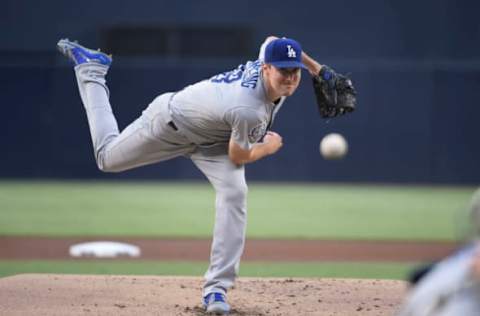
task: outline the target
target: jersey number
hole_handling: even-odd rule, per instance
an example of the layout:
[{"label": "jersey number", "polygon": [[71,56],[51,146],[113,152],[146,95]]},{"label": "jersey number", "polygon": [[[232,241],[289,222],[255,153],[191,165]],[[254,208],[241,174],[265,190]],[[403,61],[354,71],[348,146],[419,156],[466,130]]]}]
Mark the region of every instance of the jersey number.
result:
[{"label": "jersey number", "polygon": [[244,69],[243,64],[236,69],[232,71],[222,73],[215,76],[211,78],[211,81],[217,83],[231,83],[238,80],[242,78],[242,76]]},{"label": "jersey number", "polygon": [[241,81],[241,86],[246,88],[255,89],[258,79],[260,75],[260,71],[261,61],[257,60],[256,62],[252,63],[247,67],[244,65],[240,65],[237,69],[219,74],[211,78],[211,82],[218,83],[226,83],[228,84],[239,80],[243,78],[242,83]]}]

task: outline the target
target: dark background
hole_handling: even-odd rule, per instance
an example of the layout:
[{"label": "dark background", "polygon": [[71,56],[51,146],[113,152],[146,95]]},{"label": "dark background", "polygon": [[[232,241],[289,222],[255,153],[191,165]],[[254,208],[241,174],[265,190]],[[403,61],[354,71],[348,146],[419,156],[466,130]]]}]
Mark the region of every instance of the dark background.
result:
[{"label": "dark background", "polygon": [[[129,124],[159,94],[180,89],[186,85],[236,67],[240,63],[257,58],[259,46],[268,34],[296,38],[311,56],[341,72],[351,72],[359,93],[358,111],[347,117],[326,121],[319,118],[307,72],[297,93],[289,99],[277,117],[274,127],[284,138],[284,146],[279,153],[247,167],[247,177],[254,180],[283,181],[397,182],[474,184],[480,181],[478,134],[480,110],[480,25],[478,18],[480,3],[473,1],[384,1],[177,1],[47,1],[3,0],[0,13],[0,94],[2,123],[0,127],[0,178],[114,178],[193,179],[203,177],[188,160],[183,158],[118,174],[103,174],[96,169],[87,122],[77,89],[72,67],[55,49],[56,42],[63,37],[78,40],[87,47],[99,47],[114,54],[114,62],[107,79],[111,92],[111,101],[121,129]],[[318,155],[319,140],[329,132],[341,132],[349,142],[349,155],[341,161],[325,161]]]}]

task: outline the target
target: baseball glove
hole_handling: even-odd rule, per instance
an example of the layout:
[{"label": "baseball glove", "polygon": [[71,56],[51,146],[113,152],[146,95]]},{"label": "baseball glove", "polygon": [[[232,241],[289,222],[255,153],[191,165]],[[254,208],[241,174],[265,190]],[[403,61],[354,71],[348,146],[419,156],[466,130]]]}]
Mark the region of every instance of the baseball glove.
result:
[{"label": "baseball glove", "polygon": [[312,77],[313,81],[313,85],[320,114],[323,118],[331,118],[349,113],[355,110],[356,104],[356,91],[350,78],[346,75],[338,74],[328,66],[323,65],[318,75]]}]

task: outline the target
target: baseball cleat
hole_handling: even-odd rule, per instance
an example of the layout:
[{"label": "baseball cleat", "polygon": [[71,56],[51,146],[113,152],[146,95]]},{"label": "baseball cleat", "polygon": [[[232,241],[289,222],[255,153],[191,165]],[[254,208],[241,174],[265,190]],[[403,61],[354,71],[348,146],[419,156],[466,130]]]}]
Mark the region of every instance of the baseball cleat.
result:
[{"label": "baseball cleat", "polygon": [[224,315],[229,313],[230,311],[230,306],[226,301],[226,296],[220,293],[210,293],[203,298],[203,305],[207,313],[218,315]]},{"label": "baseball cleat", "polygon": [[98,50],[93,50],[82,46],[76,42],[69,41],[68,39],[61,39],[57,44],[57,49],[64,55],[73,61],[77,65],[88,63],[96,63],[108,66],[112,63],[112,57]]}]

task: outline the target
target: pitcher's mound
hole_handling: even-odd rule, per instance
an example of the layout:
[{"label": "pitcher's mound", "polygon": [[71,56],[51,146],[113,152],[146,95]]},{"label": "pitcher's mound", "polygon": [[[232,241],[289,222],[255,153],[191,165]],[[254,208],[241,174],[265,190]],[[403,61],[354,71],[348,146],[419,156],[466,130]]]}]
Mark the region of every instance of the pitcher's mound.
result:
[{"label": "pitcher's mound", "polygon": [[[0,279],[0,315],[163,315],[204,315],[201,305],[202,278],[188,277],[120,276],[29,274],[25,274]],[[363,315],[392,315],[398,307],[405,293],[406,286],[404,282],[391,280],[323,279],[239,278],[234,289],[227,294],[233,309],[231,315],[265,316],[270,315]]]}]

